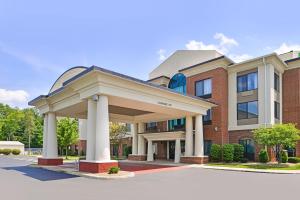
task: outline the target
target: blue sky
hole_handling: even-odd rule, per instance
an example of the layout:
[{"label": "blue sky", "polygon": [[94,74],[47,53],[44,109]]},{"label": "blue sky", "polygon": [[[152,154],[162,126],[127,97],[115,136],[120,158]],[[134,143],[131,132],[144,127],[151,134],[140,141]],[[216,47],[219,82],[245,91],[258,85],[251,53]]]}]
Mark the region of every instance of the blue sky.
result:
[{"label": "blue sky", "polygon": [[49,1],[29,0],[24,1],[6,0],[0,0],[0,101],[14,106],[26,107],[27,101],[41,94],[46,94],[56,78],[68,68],[80,65],[88,66],[95,65],[146,80],[149,72],[159,64],[169,55],[177,49],[216,49],[238,61],[265,54],[275,51],[279,53],[292,49],[300,49],[300,29],[298,23],[300,2],[294,1],[263,1],[256,0],[246,1],[196,1],[191,0],[177,1],[160,0],[142,1],[134,0],[118,1],[83,1],[53,0]]}]

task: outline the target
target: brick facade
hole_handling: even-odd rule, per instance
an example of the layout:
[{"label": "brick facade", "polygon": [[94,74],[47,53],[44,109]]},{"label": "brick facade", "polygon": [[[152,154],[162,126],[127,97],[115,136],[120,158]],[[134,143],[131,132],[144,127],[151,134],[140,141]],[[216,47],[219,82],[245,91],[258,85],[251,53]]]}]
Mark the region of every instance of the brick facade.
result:
[{"label": "brick facade", "polygon": [[204,140],[212,140],[213,143],[219,144],[223,144],[228,143],[228,75],[225,69],[220,67],[216,69],[201,73],[187,78],[187,93],[195,96],[195,86],[196,82],[202,80],[206,79],[211,78],[212,82],[212,97],[208,100],[211,100],[219,106],[212,108],[212,121],[211,125],[204,125]]},{"label": "brick facade", "polygon": [[[282,82],[282,95],[283,95],[282,99],[283,105],[282,104],[283,111],[282,115],[283,119],[283,123],[295,123],[298,129],[300,129],[300,76],[300,68],[295,68],[297,69],[293,69],[285,71],[283,75]],[[296,156],[300,157],[300,142],[298,142],[296,148]]]}]

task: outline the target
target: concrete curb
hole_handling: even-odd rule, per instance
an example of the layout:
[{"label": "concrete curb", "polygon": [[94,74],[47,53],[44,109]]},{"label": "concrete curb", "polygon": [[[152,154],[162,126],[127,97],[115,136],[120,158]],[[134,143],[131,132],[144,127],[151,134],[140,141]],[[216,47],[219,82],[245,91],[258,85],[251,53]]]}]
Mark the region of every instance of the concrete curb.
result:
[{"label": "concrete curb", "polygon": [[82,177],[95,179],[110,180],[121,179],[130,178],[135,176],[135,174],[134,172],[130,172],[120,171],[120,173],[118,174],[114,174],[100,173],[96,174],[90,173],[84,173],[77,171],[71,171],[67,169],[59,168],[55,166],[42,166],[31,164],[33,165],[28,165],[31,167],[44,169],[52,171],[65,173],[67,174],[74,175]]},{"label": "concrete curb", "polygon": [[238,168],[222,167],[212,166],[202,165],[197,167],[200,167],[198,168],[209,169],[217,170],[232,171],[244,172],[261,173],[278,174],[300,174],[300,170],[262,170],[256,169],[242,168]]}]

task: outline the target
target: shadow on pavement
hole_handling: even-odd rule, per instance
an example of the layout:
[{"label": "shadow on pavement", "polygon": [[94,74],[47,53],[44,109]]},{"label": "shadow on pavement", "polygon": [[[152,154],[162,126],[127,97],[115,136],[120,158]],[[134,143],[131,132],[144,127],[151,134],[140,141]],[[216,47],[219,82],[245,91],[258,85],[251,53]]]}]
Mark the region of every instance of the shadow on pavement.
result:
[{"label": "shadow on pavement", "polygon": [[10,170],[14,170],[22,173],[26,176],[42,181],[49,181],[65,179],[74,178],[78,177],[79,176],[64,173],[51,171],[46,169],[36,168],[28,166],[18,166],[14,167],[5,167],[1,169]]}]

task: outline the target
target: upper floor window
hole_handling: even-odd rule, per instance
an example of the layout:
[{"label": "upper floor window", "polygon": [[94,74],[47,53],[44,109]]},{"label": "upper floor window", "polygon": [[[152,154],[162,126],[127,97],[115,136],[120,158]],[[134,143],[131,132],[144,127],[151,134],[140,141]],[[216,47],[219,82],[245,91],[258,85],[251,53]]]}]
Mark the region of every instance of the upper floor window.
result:
[{"label": "upper floor window", "polygon": [[279,91],[280,86],[280,82],[279,75],[276,73],[274,73],[274,89],[277,91]]},{"label": "upper floor window", "polygon": [[196,96],[204,98],[211,98],[212,90],[212,80],[210,79],[204,79],[206,80],[201,80],[196,82],[195,85],[195,90]]},{"label": "upper floor window", "polygon": [[171,78],[171,79],[169,83],[168,88],[172,89],[180,93],[185,94],[186,94],[186,79],[185,75],[184,75],[180,73],[179,73],[175,75]]},{"label": "upper floor window", "polygon": [[238,92],[242,92],[246,91],[253,90],[257,89],[257,85],[258,81],[257,72],[252,72],[254,73],[245,74],[247,75],[242,75],[237,77],[237,90]]},{"label": "upper floor window", "polygon": [[171,131],[184,130],[185,128],[185,118],[180,118],[182,119],[178,119],[170,120],[168,122],[168,130]]},{"label": "upper floor window", "polygon": [[146,123],[146,131],[153,131],[157,129],[157,122],[148,122],[150,123]]},{"label": "upper floor window", "polygon": [[253,102],[249,102],[239,103],[237,105],[237,111],[238,111],[237,115],[237,119],[239,120],[241,119],[245,119],[258,118],[258,101],[251,101]]},{"label": "upper floor window", "polygon": [[208,111],[207,109],[207,114],[203,116],[203,124],[206,125],[211,124],[212,120],[212,112],[210,108]]},{"label": "upper floor window", "polygon": [[274,116],[276,119],[280,119],[280,104],[278,102],[274,101]]}]

